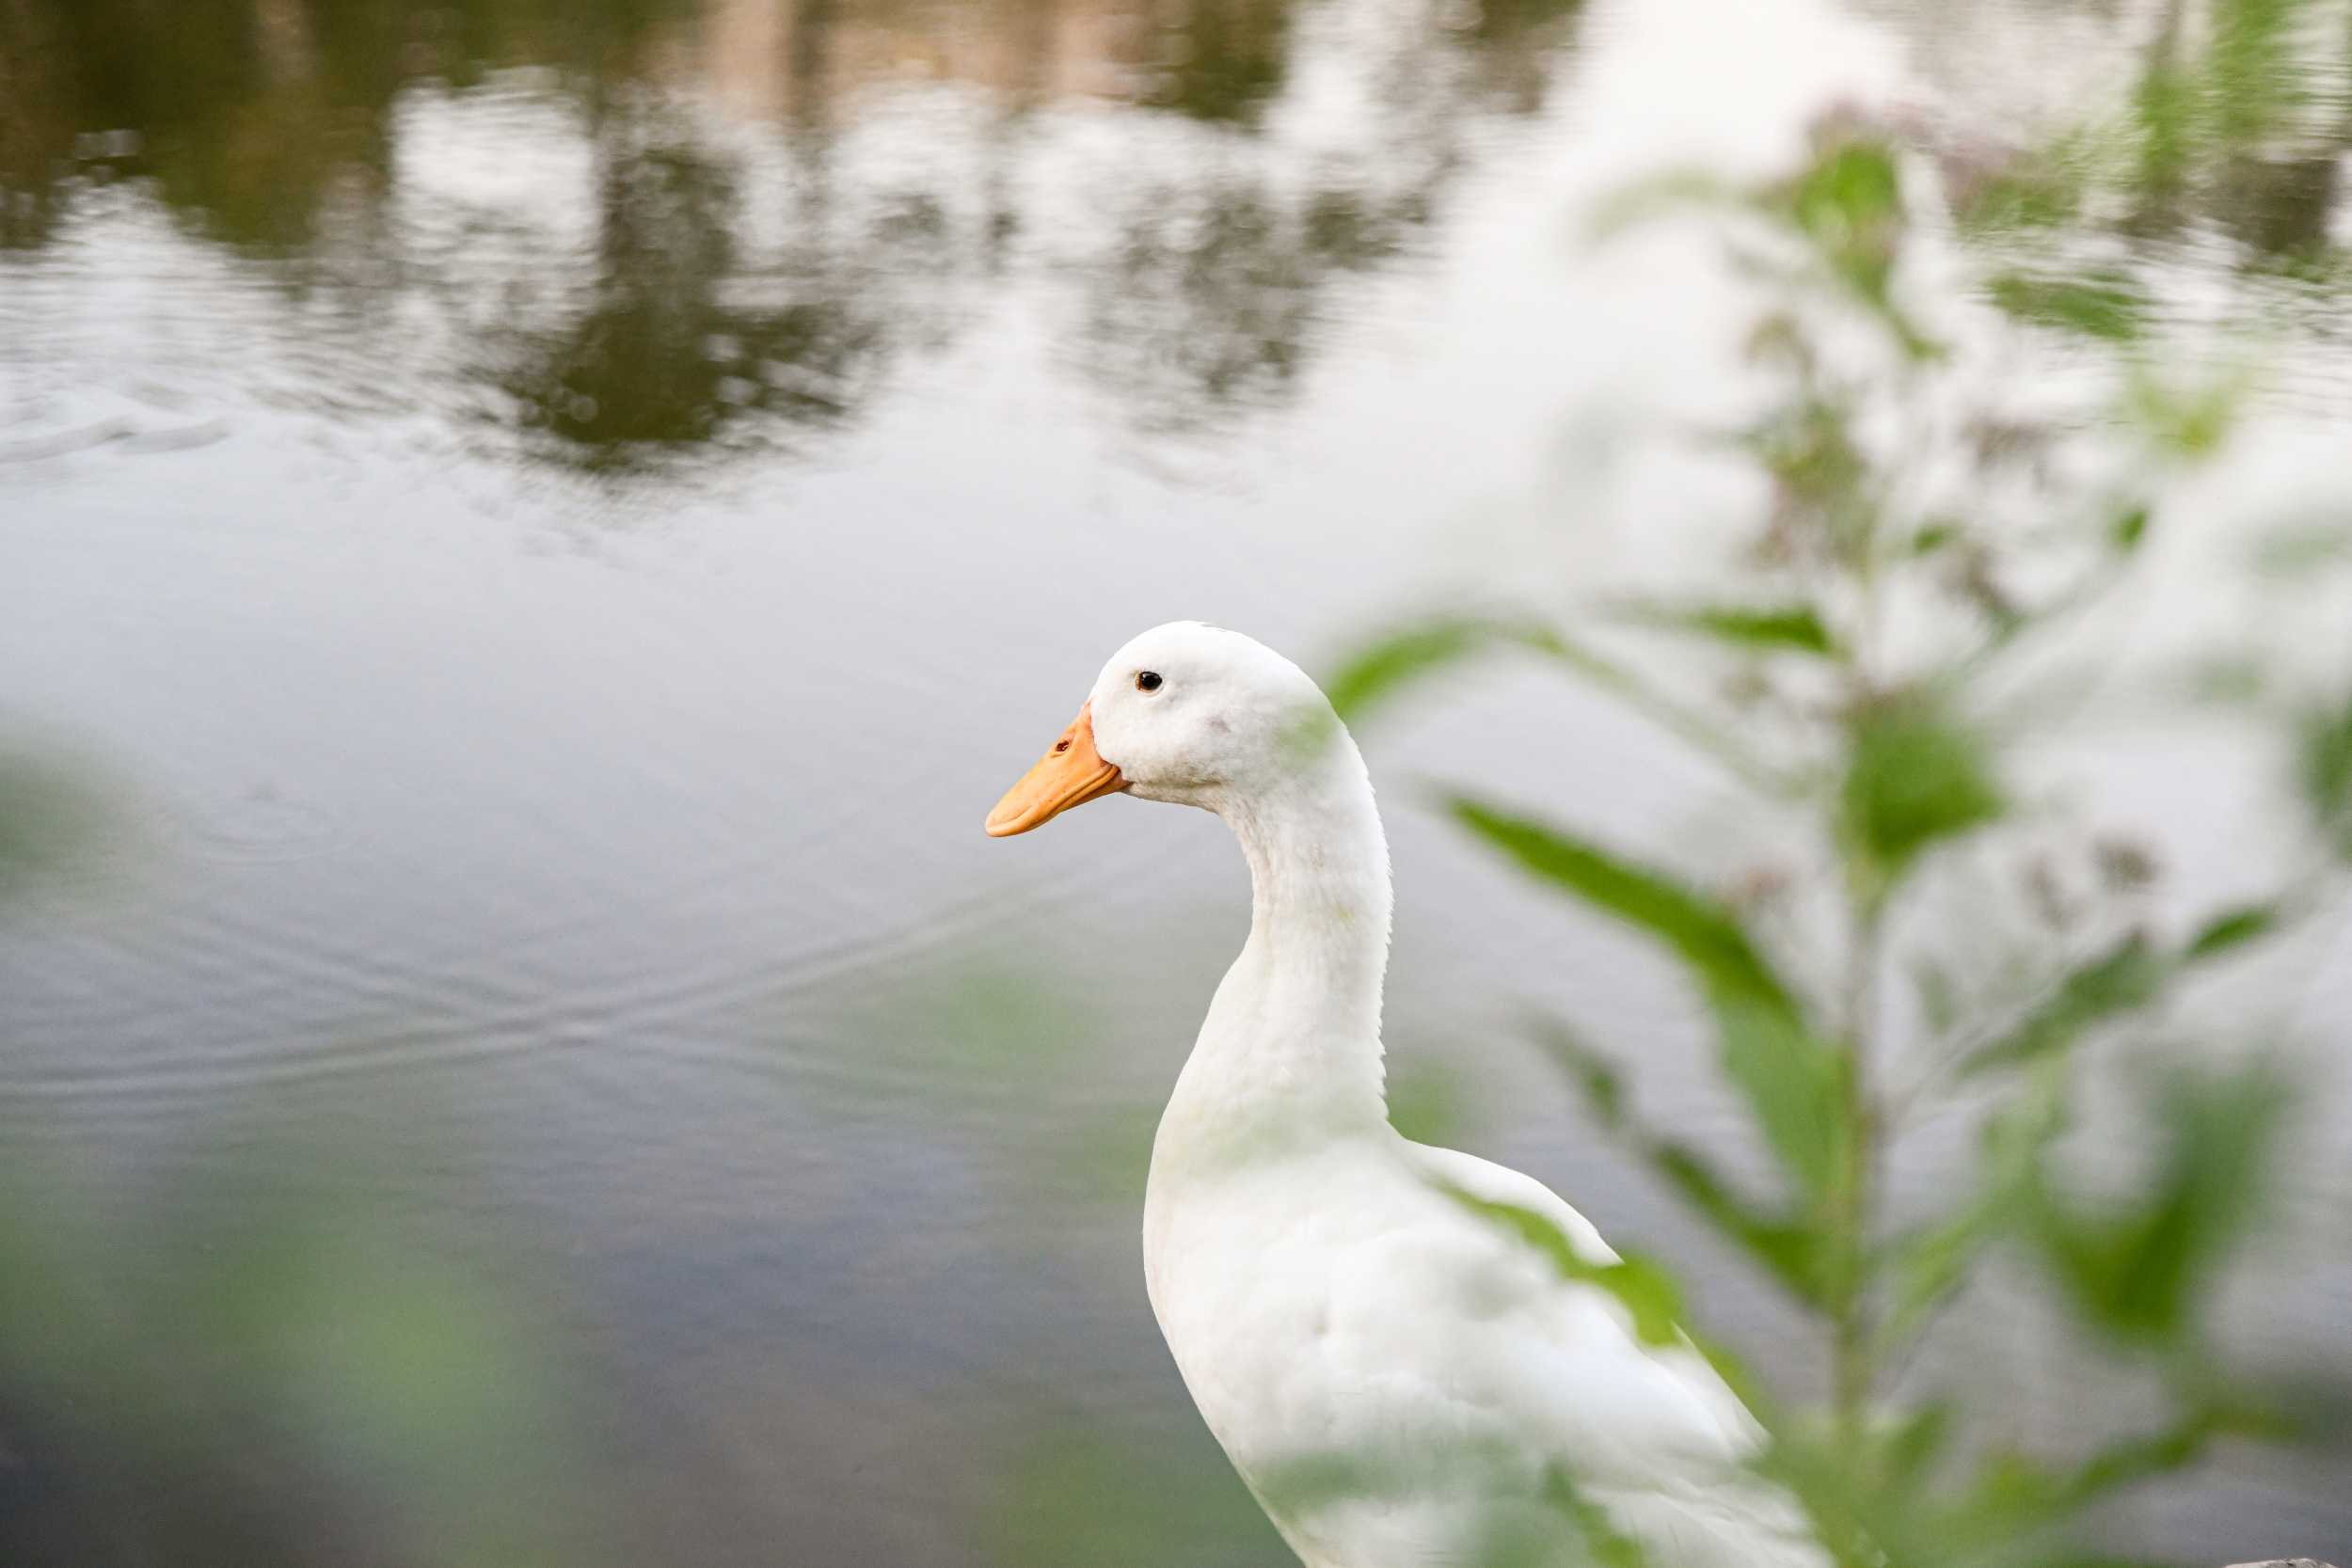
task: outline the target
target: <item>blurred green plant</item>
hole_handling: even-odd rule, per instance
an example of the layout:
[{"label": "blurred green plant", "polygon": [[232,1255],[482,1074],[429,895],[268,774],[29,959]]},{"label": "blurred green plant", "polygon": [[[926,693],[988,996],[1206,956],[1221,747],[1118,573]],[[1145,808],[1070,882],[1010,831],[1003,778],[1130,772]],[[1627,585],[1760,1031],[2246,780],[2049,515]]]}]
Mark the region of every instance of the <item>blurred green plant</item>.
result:
[{"label": "blurred green plant", "polygon": [[[2220,449],[2247,390],[2243,378],[2185,387],[2157,375],[2132,286],[2104,270],[2026,277],[1997,246],[1978,254],[1978,296],[2022,322],[2072,334],[2112,356],[2105,418],[2072,422],[2009,412],[1921,315],[1904,278],[1922,224],[1924,158],[1895,131],[1849,115],[1820,127],[1810,162],[1792,178],[1742,187],[1680,175],[1630,194],[1603,215],[1603,233],[1693,203],[1726,224],[1765,303],[1747,346],[1764,391],[1756,417],[1720,441],[1767,476],[1772,501],[1731,563],[1723,602],[1601,606],[1574,635],[1527,610],[1456,614],[1378,636],[1336,670],[1327,686],[1343,717],[1361,721],[1435,672],[1506,651],[1593,683],[1713,758],[1769,810],[1799,825],[1805,864],[1737,896],[1635,859],[1554,820],[1463,791],[1441,798],[1450,819],[1537,883],[1656,942],[1705,1003],[1719,1063],[1777,1178],[1764,1190],[1638,1114],[1620,1065],[1565,1022],[1543,1020],[1537,1037],[1598,1123],[1820,1323],[1831,1367],[1824,1408],[1789,1405],[1718,1347],[1706,1345],[1772,1434],[1764,1468],[1797,1496],[1839,1563],[1872,1568],[2115,1560],[2087,1544],[2088,1511],[2126,1486],[2192,1465],[2222,1436],[2287,1437],[2283,1418],[2228,1374],[2212,1326],[2214,1297],[2259,1221],[2293,1086],[2269,1061],[2185,1068],[2175,1053],[2143,1066],[2152,1153],[2134,1182],[2092,1197],[2072,1177],[2061,1138],[2078,1117],[2084,1046],[2137,1035],[2194,976],[2265,943],[2319,906],[2352,847],[2352,703],[2289,713],[2317,870],[2166,934],[2146,911],[2154,857],[2135,844],[2062,828],[2061,849],[2032,854],[2013,930],[1954,929],[1935,898],[1941,870],[2031,840],[2052,816],[2012,781],[2010,752],[2051,685],[2050,631],[2085,615],[2132,578],[2165,518],[2167,482]],[[2030,1265],[2077,1330],[2162,1390],[2164,1412],[2146,1428],[2074,1457],[2026,1454],[1966,1429],[1963,1402],[1934,1396],[1893,1406],[1889,1385],[1942,1307],[2002,1258]],[[1928,1213],[1895,1216],[1885,1190],[1891,1146],[1931,1111],[1958,1107],[1981,1125],[1974,1165]],[[2241,78],[2266,42],[2229,29],[2281,27],[2282,5],[2232,9],[2193,86],[2199,136],[2243,143],[2270,122]],[[1683,1298],[1663,1268],[1644,1258],[1596,1270],[1539,1214],[1476,1203],[1581,1279],[1615,1292],[1645,1336],[1672,1337]],[[2038,978],[2026,988],[1966,979],[1988,938]],[[1596,1560],[1621,1560],[1631,1544],[1587,1539]],[[2124,463],[2071,462],[2094,447],[2124,453]]]},{"label": "blurred green plant", "polygon": [[1039,1435],[1009,1457],[993,1513],[982,1525],[988,1561],[1023,1568],[1097,1568],[1105,1564],[1152,1563],[1173,1568],[1221,1568],[1277,1560],[1285,1548],[1216,1447],[1204,1441],[1185,1443],[1106,1440],[1100,1421],[1073,1420],[1066,1411],[1038,1417]]},{"label": "blurred green plant", "polygon": [[87,860],[111,816],[90,777],[49,751],[0,743],[0,906],[40,881],[72,869]]},{"label": "blurred green plant", "polygon": [[[177,1563],[262,1568],[328,1560],[456,1568],[596,1563],[606,1557],[572,1473],[577,1465],[554,1360],[536,1338],[546,1302],[513,1279],[428,1240],[389,1202],[333,1189],[373,1160],[347,1138],[230,1141],[196,1151],[199,1173],[156,1182],[128,1206],[94,1192],[87,1169],[12,1147],[1,1170],[13,1199],[0,1221],[0,1556],[12,1562]],[[317,1190],[289,1194],[286,1171],[298,1169]]]},{"label": "blurred green plant", "polygon": [[[2339,0],[2218,0],[2200,16],[2179,0],[2159,8],[2130,90],[2114,109],[2022,148],[1996,150],[1982,142],[1936,148],[1952,198],[1953,217],[1973,239],[2000,246],[2025,267],[1997,280],[1994,299],[2022,317],[2062,325],[2097,336],[2129,337],[2145,325],[2154,264],[2165,258],[2145,243],[2187,235],[2224,235],[2237,245],[2246,273],[2341,279],[2345,248],[2327,229],[2337,163],[2352,138],[2352,98],[2344,81],[2352,11]],[[2139,246],[2121,264],[2093,258],[2084,243],[2102,235],[2119,236]]]},{"label": "blurred green plant", "polygon": [[[458,1568],[586,1565],[604,1560],[565,1477],[567,1435],[554,1368],[533,1338],[545,1303],[520,1282],[430,1242],[381,1195],[413,1148],[375,1148],[355,1130],[257,1132],[253,1117],[178,1150],[188,1168],[151,1181],[100,1171],[74,1137],[35,1129],[28,1100],[0,1092],[0,1561],[109,1564],[158,1561],[259,1568],[327,1560]],[[118,784],[53,746],[0,742],[0,922],[56,881],[77,885],[136,842]]]}]

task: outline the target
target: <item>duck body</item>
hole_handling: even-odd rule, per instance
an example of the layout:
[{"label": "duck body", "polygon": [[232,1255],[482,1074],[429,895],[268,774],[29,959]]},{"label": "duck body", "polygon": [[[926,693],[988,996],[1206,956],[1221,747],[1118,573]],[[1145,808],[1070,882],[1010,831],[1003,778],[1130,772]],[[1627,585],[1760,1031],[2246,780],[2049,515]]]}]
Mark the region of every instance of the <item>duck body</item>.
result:
[{"label": "duck body", "polygon": [[[1589,1262],[1615,1260],[1594,1227],[1535,1180],[1470,1156],[1408,1142],[1387,1122],[1379,1022],[1391,914],[1389,857],[1362,757],[1311,681],[1286,660],[1240,635],[1183,622],[1140,636],[1107,664],[1077,722],[1037,768],[1060,794],[1082,800],[1115,789],[1213,809],[1231,826],[1251,868],[1253,916],[1248,941],[1219,986],[1154,1137],[1143,1227],[1144,1275],[1152,1308],[1189,1392],[1248,1485],[1307,1568],[1545,1568],[1592,1560],[1596,1530],[1631,1539],[1650,1568],[1826,1568],[1794,1504],[1753,1475],[1759,1429],[1710,1367],[1688,1345],[1645,1345],[1613,1295],[1562,1275],[1553,1260],[1476,1206],[1501,1204],[1542,1216]],[[1021,832],[1041,820],[1023,781],[991,818],[991,831]]]},{"label": "duck body", "polygon": [[1528,1177],[1451,1151],[1425,1148],[1391,1136],[1295,1156],[1247,1174],[1195,1185],[1156,1160],[1144,1232],[1147,1285],[1164,1336],[1201,1415],[1279,1529],[1309,1568],[1419,1568],[1429,1565],[1586,1561],[1591,1551],[1556,1489],[1562,1478],[1656,1561],[1685,1568],[1815,1561],[1795,1512],[1743,1469],[1756,1439],[1752,1421],[1695,1352],[1643,1346],[1603,1291],[1564,1285],[1546,1259],[1469,1213],[1448,1189],[1545,1212],[1594,1261],[1612,1256],[1587,1223]]}]

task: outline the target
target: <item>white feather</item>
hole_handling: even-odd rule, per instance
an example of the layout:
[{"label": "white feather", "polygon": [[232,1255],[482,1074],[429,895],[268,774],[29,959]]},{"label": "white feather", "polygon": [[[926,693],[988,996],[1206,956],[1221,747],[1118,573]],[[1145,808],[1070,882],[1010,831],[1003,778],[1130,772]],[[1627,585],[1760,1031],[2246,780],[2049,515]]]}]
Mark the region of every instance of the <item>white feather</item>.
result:
[{"label": "white feather", "polygon": [[[1562,1273],[1522,1237],[1462,1202],[1461,1196],[1536,1212],[1596,1263],[1615,1258],[1587,1220],[1533,1179],[1467,1155],[1408,1143],[1384,1114],[1379,1022],[1391,898],[1386,845],[1362,758],[1313,683],[1287,660],[1241,635],[1184,622],[1143,634],[1106,664],[1089,700],[1097,746],[1137,795],[1215,810],[1239,838],[1254,879],[1249,940],[1219,987],[1161,1123],[1153,1150],[1143,1232],[1147,1285],[1162,1330],[1202,1416],[1288,1542],[1311,1568],[1398,1568],[1568,1563],[1589,1555],[1561,1486],[1641,1546],[1651,1568],[1819,1568],[1828,1560],[1792,1502],[1753,1476],[1758,1427],[1704,1359],[1686,1346],[1644,1344],[1616,1299]],[[1164,677],[1146,692],[1135,679],[1145,669]]]}]

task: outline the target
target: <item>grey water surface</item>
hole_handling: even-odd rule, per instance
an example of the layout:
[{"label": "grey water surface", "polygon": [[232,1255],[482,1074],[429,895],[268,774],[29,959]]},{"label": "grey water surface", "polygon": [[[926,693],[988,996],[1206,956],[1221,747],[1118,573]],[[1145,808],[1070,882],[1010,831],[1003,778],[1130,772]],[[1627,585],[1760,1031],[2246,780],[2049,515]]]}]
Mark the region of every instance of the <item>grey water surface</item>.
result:
[{"label": "grey water surface", "polygon": [[[1152,1116],[1248,915],[1243,869],[1214,820],[1114,799],[1009,844],[979,834],[987,806],[1068,720],[1105,654],[1160,619],[1214,618],[1320,665],[1389,617],[1456,592],[1604,577],[1726,493],[1640,442],[1721,374],[1743,316],[1700,239],[1596,256],[1577,214],[1619,182],[1680,159],[1771,167],[1825,105],[1882,94],[2004,133],[2131,57],[2156,8],[2121,4],[1836,7],[1555,0],[19,0],[0,11],[0,751],[24,828],[0,853],[0,1550],[8,1563],[1272,1564],[1285,1560],[1192,1415],[1144,1305],[1134,1232]],[[1820,1372],[1796,1316],[1581,1124],[1517,1023],[1548,1000],[1636,1062],[1644,1102],[1702,1139],[1738,1136],[1673,975],[1628,941],[1527,895],[1416,804],[1433,775],[1559,803],[1636,847],[1720,832],[1727,789],[1702,763],[1598,698],[1519,675],[1455,686],[1366,736],[1401,878],[1391,1046],[1406,1115],[1545,1178],[1602,1225],[1688,1267],[1708,1321],[1794,1389]],[[2352,1553],[2352,1477],[2241,1455],[2128,1515],[2138,1539],[2187,1562]],[[2303,1227],[2237,1304],[2249,1355],[2342,1355],[2352,1313],[2345,1075],[2336,1065],[2291,1205]],[[2060,1378],[2031,1306],[1993,1297],[1949,1325],[1931,1374],[1963,1377],[2028,1441],[2078,1437],[2115,1402]],[[2194,878],[2227,884],[2233,788],[2144,736],[2091,749],[2113,800]],[[2342,361],[2301,338],[2251,462],[2280,488],[2341,480]],[[2296,1016],[2340,1049],[2346,991],[2323,941]],[[2326,174],[2267,217],[2325,234],[2344,220]],[[2225,258],[2188,242],[2169,256],[2187,293]]]}]

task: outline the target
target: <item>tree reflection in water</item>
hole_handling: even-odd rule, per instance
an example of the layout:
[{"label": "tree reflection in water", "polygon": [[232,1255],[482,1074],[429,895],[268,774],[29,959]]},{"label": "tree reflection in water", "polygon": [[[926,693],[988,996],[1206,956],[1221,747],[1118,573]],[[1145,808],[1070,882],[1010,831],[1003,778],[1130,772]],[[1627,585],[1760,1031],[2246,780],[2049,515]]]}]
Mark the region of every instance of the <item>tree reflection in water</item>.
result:
[{"label": "tree reflection in water", "polygon": [[[791,451],[856,419],[907,351],[948,341],[963,291],[1037,281],[1077,299],[1068,354],[1121,416],[1151,428],[1195,428],[1288,396],[1318,345],[1322,296],[1336,279],[1396,262],[1432,215],[1482,115],[1535,108],[1575,0],[1509,0],[1466,8],[1397,0],[1375,11],[1376,44],[1338,51],[1382,109],[1313,147],[1269,120],[1293,81],[1306,18],[1337,14],[1287,0],[1199,0],[1127,13],[1034,0],[965,8],[817,0],[618,0],[564,8],[544,0],[194,0],[157,17],[126,0],[25,0],[0,17],[6,80],[0,240],[37,253],[106,184],[125,181],[296,298],[342,301],[338,309],[284,311],[275,324],[292,345],[342,367],[346,401],[463,410],[475,438],[520,461],[604,479],[758,451]],[[578,236],[557,242],[510,212],[451,214],[430,190],[418,135],[502,96],[552,103],[528,135],[585,141]],[[1101,202],[1056,213],[1035,168],[1086,115],[1069,112],[1088,97],[1130,104],[1117,134],[1149,173]],[[461,149],[488,166],[532,152],[512,124]],[[961,141],[903,113],[930,103],[977,119],[979,135]],[[748,123],[715,105],[746,96],[773,118]]]},{"label": "tree reflection in water", "polygon": [[596,126],[597,230],[586,281],[545,288],[529,311],[550,319],[503,333],[484,374],[507,398],[512,419],[540,455],[593,472],[613,472],[678,451],[722,450],[741,440],[744,425],[829,426],[850,415],[864,396],[862,383],[887,341],[886,328],[854,287],[860,265],[827,254],[825,238],[765,269],[747,266],[739,232],[740,177],[667,106],[631,92]]}]

